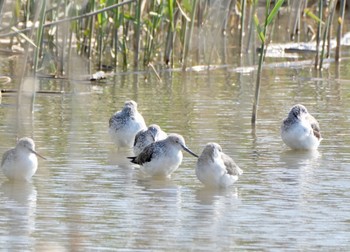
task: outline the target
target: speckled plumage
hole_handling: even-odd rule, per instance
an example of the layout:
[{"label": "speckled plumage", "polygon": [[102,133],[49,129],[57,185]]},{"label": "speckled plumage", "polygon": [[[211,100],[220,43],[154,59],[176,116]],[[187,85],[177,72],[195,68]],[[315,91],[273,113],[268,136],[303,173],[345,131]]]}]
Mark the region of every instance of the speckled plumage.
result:
[{"label": "speckled plumage", "polygon": [[2,158],[1,167],[5,176],[11,180],[29,180],[35,173],[38,167],[38,163],[37,156],[43,157],[38,154],[35,150],[35,143],[31,138],[25,137],[19,140],[15,148],[9,150],[4,153]]},{"label": "speckled plumage", "polygon": [[148,130],[141,130],[136,134],[133,149],[134,153],[136,156],[140,154],[145,147],[154,142],[165,139],[168,135],[163,131],[161,129],[157,124],[152,124],[146,129]]},{"label": "speckled plumage", "polygon": [[181,135],[175,134],[169,134],[167,138],[150,144],[136,157],[129,157],[132,163],[140,165],[145,173],[151,176],[158,176],[165,177],[169,176],[178,168],[182,161],[183,155],[181,150],[184,150],[196,157],[198,156],[186,147],[184,139]]},{"label": "speckled plumage", "polygon": [[309,114],[306,108],[302,104],[297,104],[291,108],[287,118],[283,120],[281,127],[281,135],[282,139],[286,145],[293,149],[310,150],[317,149],[322,139],[319,124],[313,116]]},{"label": "speckled plumage", "polygon": [[220,145],[216,143],[208,143],[203,150],[201,154],[198,159],[196,167],[196,175],[199,180],[205,185],[211,187],[227,187],[232,185],[238,180],[238,176],[242,175],[243,171],[239,168],[231,157],[222,152],[222,149]]},{"label": "speckled plumage", "polygon": [[144,119],[137,109],[137,103],[131,100],[130,101],[126,101],[122,110],[117,112],[110,118],[109,123],[109,133],[112,139],[118,148],[132,148],[134,143],[135,136],[139,131],[147,128]]}]

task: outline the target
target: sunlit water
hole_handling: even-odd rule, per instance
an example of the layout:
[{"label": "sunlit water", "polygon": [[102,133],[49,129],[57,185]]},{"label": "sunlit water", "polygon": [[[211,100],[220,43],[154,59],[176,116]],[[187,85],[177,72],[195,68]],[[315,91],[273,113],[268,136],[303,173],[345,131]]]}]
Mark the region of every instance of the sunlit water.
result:
[{"label": "sunlit water", "polygon": [[[34,103],[34,114],[30,114],[30,98],[23,98],[21,110],[16,113],[16,94],[4,94],[0,111],[0,136],[2,153],[15,145],[16,136],[30,136],[35,139],[38,151],[49,160],[39,160],[39,169],[30,184],[11,184],[0,174],[0,247],[5,250],[40,251],[135,250],[208,251],[259,250],[271,251],[350,250],[350,144],[349,127],[350,109],[349,62],[343,62],[338,72],[333,64],[320,75],[308,69],[266,69],[263,76],[257,127],[253,131],[250,122],[255,78],[252,72],[238,73],[229,68],[209,72],[161,73],[162,83],[151,74],[116,76],[100,83],[73,81],[54,82],[42,78],[39,89],[44,90],[65,90],[66,94],[37,94]],[[194,172],[196,159],[186,153],[179,169],[167,180],[156,180],[146,177],[125,158],[130,152],[118,152],[107,135],[109,117],[123,106],[125,99],[135,99],[148,124],[157,123],[167,132],[182,133],[189,148],[199,154],[207,142],[213,141],[219,143],[225,152],[235,159],[244,172],[233,188],[218,191],[205,189],[197,179]],[[294,103],[302,103],[319,120],[324,140],[317,152],[292,152],[283,144],[279,134],[281,121]]]}]

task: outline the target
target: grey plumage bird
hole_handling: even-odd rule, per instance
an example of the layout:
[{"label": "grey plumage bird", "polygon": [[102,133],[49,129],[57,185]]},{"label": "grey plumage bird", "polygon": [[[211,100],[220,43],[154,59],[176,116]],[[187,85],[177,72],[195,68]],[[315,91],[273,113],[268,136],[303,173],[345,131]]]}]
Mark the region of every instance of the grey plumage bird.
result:
[{"label": "grey plumage bird", "polygon": [[112,139],[118,148],[132,148],[134,143],[135,137],[139,131],[147,128],[144,119],[137,109],[137,103],[131,99],[130,101],[126,101],[122,110],[117,112],[110,118],[109,123],[109,133]]},{"label": "grey plumage bird", "polygon": [[235,163],[233,159],[224,153],[220,145],[216,143],[208,143],[203,150],[201,154],[198,159],[196,166],[196,175],[199,180],[205,185],[211,187],[227,187],[233,184],[237,181],[239,176],[243,174],[242,169]]},{"label": "grey plumage bird", "polygon": [[34,175],[38,167],[38,163],[37,156],[46,159],[35,151],[35,143],[31,138],[25,137],[20,139],[17,143],[15,148],[9,150],[4,153],[2,158],[1,167],[5,176],[11,180],[29,180]]},{"label": "grey plumage bird", "polygon": [[185,140],[181,135],[177,134],[169,134],[167,138],[150,144],[136,157],[129,157],[132,163],[140,165],[142,170],[147,174],[151,176],[155,176],[168,177],[178,168],[182,161],[183,155],[181,150],[184,150],[197,158],[199,156],[190,150],[185,144]]},{"label": "grey plumage bird", "polygon": [[286,145],[293,149],[299,149],[310,150],[317,149],[322,139],[320,131],[320,127],[318,122],[312,115],[308,113],[306,107],[300,104],[292,106],[287,118],[283,120],[281,127],[281,137]]}]

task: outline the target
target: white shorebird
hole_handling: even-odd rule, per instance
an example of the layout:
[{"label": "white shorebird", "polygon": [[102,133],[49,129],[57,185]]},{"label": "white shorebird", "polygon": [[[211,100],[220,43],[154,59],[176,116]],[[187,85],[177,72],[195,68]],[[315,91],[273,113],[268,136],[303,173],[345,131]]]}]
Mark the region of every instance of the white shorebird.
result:
[{"label": "white shorebird", "polygon": [[136,157],[129,157],[132,163],[142,166],[142,170],[147,174],[156,177],[168,177],[178,168],[182,161],[183,155],[181,151],[182,149],[194,156],[199,157],[189,149],[185,144],[185,140],[181,135],[175,134],[169,134],[167,138],[150,144]]},{"label": "white shorebird", "polygon": [[141,130],[136,134],[133,149],[134,153],[136,156],[140,154],[145,147],[152,143],[160,140],[164,140],[167,136],[167,134],[163,131],[161,129],[157,124],[152,124],[146,129],[148,130]]},{"label": "white shorebird", "polygon": [[232,185],[238,180],[238,176],[242,175],[243,171],[238,167],[232,158],[222,152],[222,149],[220,145],[216,143],[208,143],[203,150],[201,154],[198,159],[196,167],[196,175],[199,180],[205,185],[209,187],[227,187]]},{"label": "white shorebird", "polygon": [[137,103],[131,100],[130,101],[126,101],[122,110],[117,112],[110,118],[109,123],[109,133],[113,141],[114,141],[118,148],[132,148],[134,143],[135,135],[141,130],[147,128],[144,119],[141,114],[137,110]]},{"label": "white shorebird", "polygon": [[38,166],[38,162],[37,157],[38,156],[44,159],[40,154],[35,151],[35,143],[31,138],[25,137],[19,140],[15,148],[9,150],[4,153],[2,158],[1,167],[6,177],[11,180],[25,180],[29,181],[31,177],[35,174]]},{"label": "white shorebird", "polygon": [[281,135],[282,139],[286,145],[293,149],[308,150],[313,150],[317,149],[322,139],[320,132],[319,124],[313,116],[309,114],[306,108],[302,104],[297,104],[291,108],[287,118],[283,120],[281,127]]}]

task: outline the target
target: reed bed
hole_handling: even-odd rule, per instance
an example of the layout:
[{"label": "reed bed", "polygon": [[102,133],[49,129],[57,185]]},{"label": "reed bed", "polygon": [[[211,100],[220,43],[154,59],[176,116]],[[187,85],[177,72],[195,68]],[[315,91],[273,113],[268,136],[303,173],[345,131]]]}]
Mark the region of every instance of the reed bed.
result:
[{"label": "reed bed", "polygon": [[[170,68],[181,67],[184,71],[188,66],[199,65],[222,64],[230,61],[229,57],[235,57],[236,53],[243,56],[250,52],[256,53],[257,42],[251,42],[252,33],[258,33],[261,42],[261,33],[256,25],[252,25],[258,16],[262,20],[266,1],[227,0],[223,1],[158,0],[152,1],[139,0],[63,1],[54,0],[50,1],[39,0],[15,1],[4,0],[0,6],[0,16],[2,21],[0,29],[0,39],[7,38],[9,42],[1,46],[11,49],[14,45],[29,49],[34,52],[27,61],[31,64],[29,69],[35,73],[49,74],[57,76],[66,75],[70,54],[75,53],[84,57],[93,64],[92,69],[110,70],[120,66],[123,70],[130,69],[148,68],[150,63],[157,68],[160,66]],[[307,22],[318,29],[315,38],[319,45],[316,49],[315,67],[320,69],[326,51],[327,40],[332,36],[330,29],[335,15],[338,24],[337,33],[341,37],[345,8],[345,1],[331,0],[325,11],[322,0],[308,7],[308,1],[300,1],[296,4],[278,4],[282,1],[274,1],[269,8],[279,14],[282,7],[284,12],[279,17],[288,15],[296,17],[288,26],[283,28],[291,31],[291,38],[300,41],[300,22]],[[274,30],[274,20],[270,20],[266,29]],[[233,46],[233,53],[225,53]],[[336,10],[337,5],[340,12],[337,17]],[[212,55],[221,55],[213,58]],[[225,49],[221,54],[223,45]],[[249,39],[244,35],[249,34]],[[341,58],[338,53],[337,59]],[[339,51],[340,46],[335,50]]]}]

